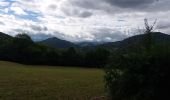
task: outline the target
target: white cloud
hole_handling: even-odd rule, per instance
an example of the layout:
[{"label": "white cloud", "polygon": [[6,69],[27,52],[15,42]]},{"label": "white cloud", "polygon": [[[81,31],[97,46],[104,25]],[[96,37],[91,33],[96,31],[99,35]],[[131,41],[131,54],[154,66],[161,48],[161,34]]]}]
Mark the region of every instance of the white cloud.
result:
[{"label": "white cloud", "polygon": [[5,0],[1,0],[0,2],[0,6],[8,6],[9,4],[9,2],[5,2]]},{"label": "white cloud", "polygon": [[[0,14],[0,22],[5,24],[0,24],[0,31],[2,31],[11,34],[15,34],[20,31],[26,31],[32,34],[37,34],[41,33],[54,35],[60,38],[65,39],[72,41],[82,41],[86,40],[91,41],[95,40],[100,41],[115,41],[124,38],[128,35],[132,35],[137,33],[133,33],[139,28],[143,28],[143,19],[148,17],[150,22],[154,21],[156,19],[160,20],[163,23],[157,23],[162,25],[165,22],[169,21],[170,17],[169,15],[170,13],[169,5],[170,3],[168,0],[161,0],[158,2],[149,2],[149,5],[147,0],[141,1],[144,4],[137,4],[141,7],[135,6],[136,7],[130,6],[133,4],[126,4],[118,2],[114,0],[106,0],[108,1],[100,0],[13,0],[11,6],[3,8],[1,11],[8,13],[12,10],[15,14],[20,16],[24,15],[31,16],[30,18],[26,18],[24,19],[17,16],[11,14]],[[9,5],[9,2],[5,2],[4,0],[0,2],[0,4]],[[167,26],[164,32],[168,32],[169,28]],[[135,4],[134,0],[127,0]],[[117,2],[116,6],[112,1]],[[127,7],[122,7],[124,5]],[[170,24],[165,24],[168,25]]]},{"label": "white cloud", "polygon": [[15,14],[20,15],[27,15],[27,14],[22,8],[18,7],[11,7],[10,10],[14,11]]}]

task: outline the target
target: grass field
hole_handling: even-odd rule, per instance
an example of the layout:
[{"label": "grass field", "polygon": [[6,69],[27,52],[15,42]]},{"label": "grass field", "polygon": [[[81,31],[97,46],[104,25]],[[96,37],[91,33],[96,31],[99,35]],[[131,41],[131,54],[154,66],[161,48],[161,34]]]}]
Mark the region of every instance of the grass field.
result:
[{"label": "grass field", "polygon": [[89,99],[97,96],[101,96],[105,95],[105,92],[103,78],[103,71],[98,69],[77,68],[61,67],[40,66],[32,66],[24,65],[13,63],[0,61],[0,100],[91,100]]}]

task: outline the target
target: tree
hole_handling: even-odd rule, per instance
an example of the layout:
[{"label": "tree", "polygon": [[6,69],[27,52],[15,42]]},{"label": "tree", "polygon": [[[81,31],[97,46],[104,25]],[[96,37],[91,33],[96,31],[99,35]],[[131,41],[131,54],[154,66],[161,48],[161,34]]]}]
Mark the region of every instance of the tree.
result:
[{"label": "tree", "polygon": [[96,48],[98,49],[88,51],[85,56],[85,60],[86,66],[92,67],[103,68],[107,62],[108,58],[109,58],[110,52],[107,50],[103,48]]},{"label": "tree", "polygon": [[9,58],[13,60],[11,61],[24,62],[22,63],[27,62],[30,60],[28,60],[28,56],[27,56],[29,52],[28,51],[29,48],[34,45],[34,43],[28,35],[24,34],[20,34],[16,35],[10,43],[3,48],[7,50],[4,50],[5,54],[5,56],[6,54],[9,60]]},{"label": "tree", "polygon": [[[148,24],[147,20],[145,20],[145,25],[146,29],[145,34],[147,34],[146,38],[145,43],[149,43],[144,47],[147,49],[141,49],[141,50],[137,52],[134,50],[126,50],[128,51],[122,53],[118,51],[114,53],[113,54],[110,59],[109,63],[107,65],[105,70],[105,74],[106,86],[109,92],[109,94],[112,100],[159,100],[170,99],[167,91],[170,89],[169,87],[170,81],[169,83],[170,73],[170,67],[169,69],[170,63],[170,46],[168,45],[153,45],[151,36],[154,25],[150,26]],[[139,47],[135,46],[137,47],[135,48],[141,48]]]},{"label": "tree", "polygon": [[81,59],[82,61],[81,56],[74,47],[71,47],[69,48],[65,51],[63,51],[60,59],[61,59],[61,64],[63,65],[72,66],[76,66],[81,65]]},{"label": "tree", "polygon": [[14,37],[17,38],[22,39],[30,41],[32,41],[31,37],[25,33],[20,33],[22,34],[18,34]]},{"label": "tree", "polygon": [[146,19],[144,19],[145,27],[145,32],[144,33],[146,34],[145,43],[146,49],[149,49],[147,50],[151,49],[151,48],[153,44],[152,33],[154,32],[152,32],[154,29],[154,27],[157,21],[156,19],[152,25],[149,25],[148,20]]}]

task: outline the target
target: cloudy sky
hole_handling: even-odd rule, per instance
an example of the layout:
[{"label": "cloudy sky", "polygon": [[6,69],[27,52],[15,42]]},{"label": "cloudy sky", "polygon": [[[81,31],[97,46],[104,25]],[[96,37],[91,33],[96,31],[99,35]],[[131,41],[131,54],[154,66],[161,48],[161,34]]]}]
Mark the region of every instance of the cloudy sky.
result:
[{"label": "cloudy sky", "polygon": [[155,31],[161,31],[170,34],[170,0],[0,0],[0,31],[11,35],[15,35],[18,33],[25,32],[29,34],[36,39],[44,39],[53,36],[75,42],[80,41],[115,41],[123,39],[129,36],[142,33],[141,29],[142,30],[144,26],[143,23],[144,18],[148,19],[151,24],[157,18],[157,23]]}]

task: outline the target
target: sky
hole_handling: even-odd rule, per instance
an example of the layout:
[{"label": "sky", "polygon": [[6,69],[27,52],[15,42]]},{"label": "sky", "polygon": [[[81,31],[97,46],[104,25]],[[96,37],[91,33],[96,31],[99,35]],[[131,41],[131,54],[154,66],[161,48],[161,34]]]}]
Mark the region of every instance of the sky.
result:
[{"label": "sky", "polygon": [[88,41],[103,42],[114,41],[118,41],[130,36],[143,33],[144,25],[144,20],[146,17],[151,25],[156,19],[157,21],[154,31],[160,31],[170,35],[170,0],[0,0],[0,31],[8,34],[13,36],[19,33],[26,33],[30,35],[34,40],[40,40],[48,38],[53,36],[70,41],[75,42]]}]

